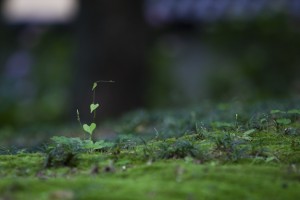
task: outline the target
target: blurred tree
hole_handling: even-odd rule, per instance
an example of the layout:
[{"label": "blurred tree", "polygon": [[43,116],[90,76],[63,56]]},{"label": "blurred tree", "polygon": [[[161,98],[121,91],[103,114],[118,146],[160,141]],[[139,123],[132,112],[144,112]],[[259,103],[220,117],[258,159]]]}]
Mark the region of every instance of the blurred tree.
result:
[{"label": "blurred tree", "polygon": [[287,98],[292,96],[299,95],[299,78],[300,60],[299,58],[300,34],[296,23],[292,23],[293,21],[285,15],[279,15],[271,18],[260,18],[247,22],[225,22],[213,25],[214,32],[210,32],[206,34],[205,40],[210,42],[212,46],[219,51],[226,52],[226,57],[233,57],[234,62],[231,71],[224,71],[218,70],[212,78],[210,85],[210,98],[217,99],[230,98],[233,96],[247,96],[252,99],[275,98]]},{"label": "blurred tree", "polygon": [[90,1],[80,0],[80,10],[77,24],[78,49],[76,57],[77,61],[75,88],[74,101],[84,115],[88,115],[88,106],[91,101],[90,96],[92,83],[97,80],[114,80],[115,84],[106,84],[98,88],[98,92],[97,99],[101,105],[98,117],[103,117],[114,116],[129,110],[144,105],[143,92],[146,80],[146,65],[147,31],[148,29],[143,17],[143,1],[135,0],[125,1],[121,0],[109,1],[111,0],[95,1]]}]

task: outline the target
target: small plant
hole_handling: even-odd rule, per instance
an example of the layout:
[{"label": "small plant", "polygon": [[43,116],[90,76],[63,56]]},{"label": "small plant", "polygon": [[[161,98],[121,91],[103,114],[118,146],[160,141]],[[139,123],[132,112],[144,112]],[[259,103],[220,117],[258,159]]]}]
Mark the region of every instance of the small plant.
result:
[{"label": "small plant", "polygon": [[293,109],[286,112],[288,113],[286,114],[290,115],[290,116],[294,121],[299,120],[300,114],[300,109]]},{"label": "small plant", "polygon": [[96,110],[99,106],[99,104],[95,102],[95,90],[97,86],[97,83],[102,82],[114,82],[112,81],[98,81],[93,83],[92,91],[93,95],[92,103],[90,105],[90,112],[93,116],[93,120],[90,125],[81,123],[79,110],[77,108],[77,119],[79,123],[83,130],[89,134],[89,138],[83,140],[79,138],[70,138],[62,136],[55,136],[51,138],[53,144],[49,146],[47,150],[47,158],[45,163],[45,167],[50,168],[48,167],[65,166],[70,166],[68,167],[76,166],[77,154],[81,152],[91,152],[97,150],[105,150],[115,145],[109,142],[102,140],[95,142],[92,141],[92,136],[96,127],[95,118],[96,120]]},{"label": "small plant", "polygon": [[92,90],[92,103],[90,105],[90,112],[93,116],[93,120],[91,124],[90,125],[86,124],[84,124],[82,125],[80,118],[80,114],[78,108],[77,111],[77,119],[80,125],[83,129],[83,130],[89,134],[89,140],[92,140],[92,136],[95,129],[96,129],[96,125],[95,121],[96,117],[96,109],[99,108],[99,103],[95,103],[96,87],[97,87],[99,82],[104,82],[113,83],[113,81],[97,81],[93,83]]},{"label": "small plant", "polygon": [[255,132],[256,132],[256,129],[251,129],[246,131],[245,131],[242,136],[242,139],[246,140],[251,141],[252,139],[251,135]]},{"label": "small plant", "polygon": [[223,152],[224,152],[228,160],[235,161],[236,161],[241,158],[246,157],[246,153],[247,147],[244,147],[246,139],[240,139],[235,136],[235,134],[227,133],[223,133],[225,134],[219,134],[216,136],[215,136],[213,140],[216,146],[216,150]]},{"label": "small plant", "polygon": [[159,145],[159,149],[157,153],[157,157],[164,159],[178,159],[188,157],[196,157],[194,158],[202,157],[201,154],[200,150],[191,142],[187,140],[181,139],[180,139],[171,144],[170,142],[170,144],[166,142],[162,143]]},{"label": "small plant", "polygon": [[203,139],[207,138],[208,132],[206,128],[205,129],[204,125],[201,125],[199,128],[197,123],[196,122],[195,127],[196,139],[199,140],[205,140]]},{"label": "small plant", "polygon": [[54,144],[53,146],[48,147],[47,152],[47,157],[44,166],[45,168],[56,167],[64,166],[69,167],[75,167],[77,164],[78,158],[77,160],[78,153],[82,151],[83,149],[82,147],[82,143],[81,139],[77,138],[69,138],[61,136],[56,136],[51,138]]},{"label": "small plant", "polygon": [[292,110],[287,112],[279,110],[271,110],[271,114],[276,127],[276,130],[280,130],[280,128],[284,128],[288,125],[292,123],[292,122],[289,116],[288,115],[288,114],[293,115],[297,114],[297,110]]}]

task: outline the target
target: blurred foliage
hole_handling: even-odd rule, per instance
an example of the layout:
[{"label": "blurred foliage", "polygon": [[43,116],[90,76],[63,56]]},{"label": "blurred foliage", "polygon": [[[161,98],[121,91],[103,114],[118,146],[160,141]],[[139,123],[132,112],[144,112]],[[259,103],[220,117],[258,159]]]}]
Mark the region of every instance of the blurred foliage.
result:
[{"label": "blurred foliage", "polygon": [[[52,29],[47,29],[39,39],[35,46],[34,46],[27,51],[32,57],[33,63],[30,69],[29,76],[24,80],[13,79],[5,74],[5,68],[3,67],[1,77],[0,96],[1,100],[0,117],[1,124],[7,126],[19,127],[33,123],[62,123],[64,118],[68,115],[69,111],[70,91],[70,85],[74,71],[71,67],[71,59],[73,51],[72,38],[70,35],[70,31],[63,28],[54,28]],[[7,39],[1,47],[0,60],[2,66],[5,66],[9,56],[19,49],[17,42],[22,27],[9,27],[12,29],[5,29],[5,31],[1,31],[1,36]],[[22,84],[27,84],[28,80],[29,87],[22,87]]]},{"label": "blurred foliage", "polygon": [[236,95],[239,96],[247,95],[253,99],[286,97],[292,94],[299,93],[299,77],[298,77],[300,66],[299,52],[300,40],[300,31],[296,22],[280,15],[273,18],[263,17],[246,23],[241,21],[225,22],[213,25],[205,35],[205,40],[209,41],[214,46],[217,51],[221,51],[230,57],[233,57],[235,64],[230,71],[217,71],[212,75],[211,82],[211,97],[216,99],[223,98],[224,93],[231,97]]},{"label": "blurred foliage", "polygon": [[[300,37],[300,32],[297,22],[283,15],[279,15],[274,17],[262,16],[250,21],[240,20],[223,21],[216,23],[206,24],[202,27],[195,26],[189,27],[183,30],[173,29],[164,31],[165,38],[161,37],[154,46],[156,54],[151,57],[153,65],[152,71],[155,71],[155,76],[152,78],[150,94],[154,101],[149,100],[153,107],[157,106],[184,105],[192,103],[187,95],[185,84],[195,77],[194,73],[198,73],[198,87],[193,86],[194,90],[193,94],[198,102],[204,99],[219,101],[235,99],[254,100],[286,98],[299,95],[300,87],[300,80],[298,74],[300,74],[300,61],[299,57]],[[186,72],[191,64],[199,67],[198,71],[189,71],[190,75],[182,80],[174,79],[174,72],[177,62],[185,61]],[[203,59],[206,55],[211,56],[206,59],[213,61],[209,64],[205,63],[207,60]],[[201,46],[195,49],[195,44]],[[183,51],[183,53],[176,53],[176,51]],[[177,58],[180,57],[186,56],[188,58]],[[188,52],[195,55],[190,56]],[[160,68],[156,67],[158,64]]]},{"label": "blurred foliage", "polygon": [[[228,21],[205,25],[204,29],[193,28],[186,31],[193,40],[203,42],[215,52],[230,60],[230,64],[226,63],[222,66],[211,66],[213,70],[205,76],[206,83],[196,88],[192,93],[196,96],[201,92],[206,94],[199,100],[208,99],[219,101],[237,98],[254,100],[268,98],[290,97],[300,92],[300,85],[298,76],[300,69],[299,49],[300,45],[300,32],[297,27],[297,23],[283,16],[271,17],[273,18],[264,17],[251,21]],[[0,34],[3,39],[0,49],[0,68],[1,72],[0,89],[0,127],[7,132],[13,132],[14,127],[22,127],[29,124],[58,123],[64,123],[70,112],[72,99],[70,95],[71,87],[74,82],[74,68],[71,63],[74,49],[72,35],[70,27],[59,27],[46,29],[39,41],[30,51],[34,61],[29,78],[32,82],[31,92],[15,90],[15,80],[5,77],[5,64],[8,58],[18,47],[18,38],[22,27],[4,27]],[[172,30],[168,29],[157,34],[156,42],[150,47],[147,60],[149,64],[148,73],[148,85],[143,94],[145,99],[146,105],[150,108],[164,107],[178,105],[187,105],[191,103],[182,91],[186,90],[185,85],[174,77],[174,66],[176,62],[176,51],[183,45],[172,46],[165,36],[169,34],[174,38],[176,34],[181,37],[185,31],[176,29]],[[196,56],[199,52],[193,52]]]},{"label": "blurred foliage", "polygon": [[169,75],[171,70],[172,62],[169,58],[168,54],[168,50],[163,43],[158,43],[154,45],[150,52],[148,56],[148,61],[151,68],[149,68],[149,76],[148,74],[150,84],[148,84],[148,89],[145,96],[147,106],[152,107],[161,106],[165,106],[171,101],[173,84],[174,81],[170,75]]}]

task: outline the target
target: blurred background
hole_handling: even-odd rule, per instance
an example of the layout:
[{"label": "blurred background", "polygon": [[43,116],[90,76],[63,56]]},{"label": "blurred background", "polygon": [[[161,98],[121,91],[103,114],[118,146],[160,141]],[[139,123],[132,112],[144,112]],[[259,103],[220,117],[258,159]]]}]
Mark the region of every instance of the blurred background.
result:
[{"label": "blurred background", "polygon": [[68,123],[76,123],[76,109],[78,108],[84,122],[90,120],[89,109],[92,96],[91,88],[94,81],[101,80],[115,80],[113,84],[101,83],[97,89],[97,101],[102,105],[97,114],[99,120],[117,117],[129,111],[141,108],[148,109],[170,108],[197,105],[205,101],[219,102],[236,100],[250,102],[271,99],[286,99],[300,96],[300,0],[127,0],[104,0],[100,1],[72,0],[0,0],[1,17],[0,22],[0,134],[8,134],[16,130],[39,125],[60,125]]}]

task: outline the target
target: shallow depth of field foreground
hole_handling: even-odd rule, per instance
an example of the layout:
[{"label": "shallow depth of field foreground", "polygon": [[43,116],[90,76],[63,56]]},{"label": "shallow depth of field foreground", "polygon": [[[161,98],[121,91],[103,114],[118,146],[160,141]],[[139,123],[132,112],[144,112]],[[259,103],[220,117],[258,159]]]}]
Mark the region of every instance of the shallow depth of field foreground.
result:
[{"label": "shallow depth of field foreground", "polygon": [[0,192],[1,200],[18,199],[144,199],[297,199],[300,194],[300,110],[286,105],[277,106],[273,109],[264,109],[260,106],[250,106],[246,107],[239,104],[221,104],[214,106],[207,105],[188,109],[161,111],[148,113],[143,111],[136,112],[126,115],[121,120],[101,125],[113,129],[117,134],[104,140],[100,138],[90,142],[82,137],[67,137],[56,135],[46,147],[29,152],[25,150],[14,150],[7,148],[1,149],[0,164]]}]

